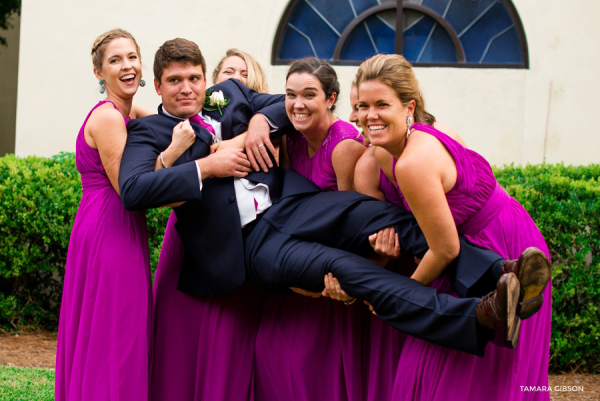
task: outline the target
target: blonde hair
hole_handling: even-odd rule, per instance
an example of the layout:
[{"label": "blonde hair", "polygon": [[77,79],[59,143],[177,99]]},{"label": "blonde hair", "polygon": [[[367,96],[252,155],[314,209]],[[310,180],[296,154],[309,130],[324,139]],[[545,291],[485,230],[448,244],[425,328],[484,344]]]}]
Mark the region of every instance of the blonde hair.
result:
[{"label": "blonde hair", "polygon": [[378,80],[392,89],[403,104],[407,105],[410,100],[415,100],[415,105],[414,118],[415,122],[425,123],[431,125],[436,121],[434,116],[425,110],[424,99],[413,70],[410,64],[403,56],[397,55],[387,55],[379,54],[363,62],[360,66],[355,79],[356,83],[359,88],[362,83],[372,80]]},{"label": "blonde hair", "polygon": [[92,47],[91,53],[93,65],[98,71],[102,71],[102,64],[106,48],[111,41],[118,38],[126,38],[132,40],[135,45],[138,56],[141,62],[141,55],[139,46],[136,41],[134,37],[128,32],[122,29],[117,28],[104,33],[97,37]]},{"label": "blonde hair", "polygon": [[249,54],[235,48],[227,49],[226,55],[222,58],[213,72],[212,77],[213,84],[216,84],[217,79],[223,65],[223,63],[228,57],[236,56],[245,61],[247,68],[247,87],[261,93],[268,93],[268,86],[266,76],[262,68],[255,58]]}]

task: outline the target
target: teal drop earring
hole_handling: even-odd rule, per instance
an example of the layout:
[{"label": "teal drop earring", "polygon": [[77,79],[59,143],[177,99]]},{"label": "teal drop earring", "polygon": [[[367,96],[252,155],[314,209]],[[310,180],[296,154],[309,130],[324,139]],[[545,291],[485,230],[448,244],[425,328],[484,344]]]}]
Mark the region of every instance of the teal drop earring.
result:
[{"label": "teal drop earring", "polygon": [[99,89],[100,94],[104,94],[106,90],[104,85],[105,83],[104,79],[100,79],[99,81],[100,87],[100,91]]}]

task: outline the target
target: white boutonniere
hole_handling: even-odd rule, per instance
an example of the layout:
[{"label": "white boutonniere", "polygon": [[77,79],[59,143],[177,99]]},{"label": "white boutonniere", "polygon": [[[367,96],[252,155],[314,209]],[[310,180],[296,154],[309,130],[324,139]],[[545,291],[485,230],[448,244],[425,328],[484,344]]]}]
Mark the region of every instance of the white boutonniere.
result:
[{"label": "white boutonniere", "polygon": [[206,92],[205,100],[204,104],[203,109],[207,111],[211,111],[218,110],[221,115],[222,115],[221,109],[228,105],[230,101],[229,99],[225,99],[224,95],[222,91],[212,92],[212,89],[208,89]]}]

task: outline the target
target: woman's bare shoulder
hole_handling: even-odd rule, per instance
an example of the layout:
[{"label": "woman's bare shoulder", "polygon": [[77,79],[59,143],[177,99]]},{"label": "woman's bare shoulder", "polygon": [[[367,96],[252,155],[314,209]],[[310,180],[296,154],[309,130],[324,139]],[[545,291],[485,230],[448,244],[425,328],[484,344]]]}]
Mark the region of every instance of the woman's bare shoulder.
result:
[{"label": "woman's bare shoulder", "polygon": [[465,147],[466,147],[466,144],[457,132],[447,125],[443,123],[439,122],[436,121],[433,126],[438,130],[455,140]]}]

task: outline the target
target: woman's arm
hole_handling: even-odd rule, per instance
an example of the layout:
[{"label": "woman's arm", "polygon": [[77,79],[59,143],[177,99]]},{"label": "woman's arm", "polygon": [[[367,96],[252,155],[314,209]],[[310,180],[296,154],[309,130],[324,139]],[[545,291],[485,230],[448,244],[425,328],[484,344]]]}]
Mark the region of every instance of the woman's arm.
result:
[{"label": "woman's arm", "polygon": [[120,194],[118,181],[120,164],[127,137],[126,125],[120,112],[110,104],[99,106],[92,114],[86,125],[84,133],[86,142],[93,148],[97,149],[99,153],[103,167],[115,191]]},{"label": "woman's arm", "polygon": [[130,116],[133,120],[134,119],[145,117],[149,115],[156,114],[148,110],[141,106],[132,103],[132,107],[130,112]]},{"label": "woman's arm", "polygon": [[386,200],[380,186],[380,166],[375,156],[375,152],[377,148],[372,146],[366,150],[357,162],[354,174],[354,186],[356,191],[363,194],[371,196],[380,200]]},{"label": "woman's arm", "polygon": [[429,248],[412,277],[424,285],[430,285],[439,275],[459,254],[460,246],[457,230],[445,194],[455,185],[457,174],[455,163],[448,151],[437,139],[426,133],[415,131],[411,136],[411,140],[396,165],[396,177],[401,190],[426,238]]},{"label": "woman's arm", "polygon": [[337,186],[339,191],[354,190],[354,176],[356,164],[365,151],[366,149],[363,144],[353,139],[345,139],[337,144],[332,153],[332,162],[337,181]]}]

